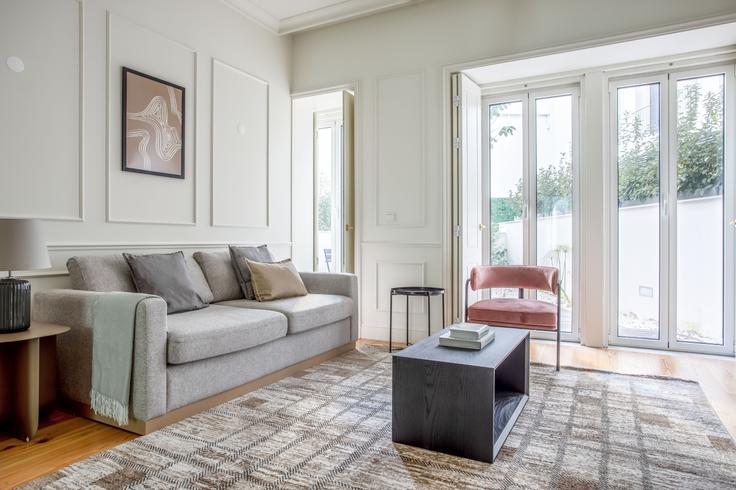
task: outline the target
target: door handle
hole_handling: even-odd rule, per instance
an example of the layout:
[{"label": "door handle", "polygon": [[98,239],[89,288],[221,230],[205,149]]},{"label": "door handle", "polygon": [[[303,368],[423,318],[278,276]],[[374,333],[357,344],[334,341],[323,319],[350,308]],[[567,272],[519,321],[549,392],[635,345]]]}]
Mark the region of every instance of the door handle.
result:
[{"label": "door handle", "polygon": [[355,229],[353,225],[347,224],[345,226],[345,231],[347,232],[351,232]]},{"label": "door handle", "polygon": [[483,231],[486,227],[486,225],[482,223],[480,223],[478,227],[480,231]]},{"label": "door handle", "polygon": [[733,226],[736,226],[736,219],[734,219],[730,221],[729,224]]}]

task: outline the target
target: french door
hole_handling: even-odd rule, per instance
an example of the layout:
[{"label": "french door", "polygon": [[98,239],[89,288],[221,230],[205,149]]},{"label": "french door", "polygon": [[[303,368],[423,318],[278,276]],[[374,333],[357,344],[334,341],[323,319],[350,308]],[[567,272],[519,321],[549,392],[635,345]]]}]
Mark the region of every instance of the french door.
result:
[{"label": "french door", "polygon": [[[579,92],[577,85],[484,97],[482,123],[484,186],[483,184],[484,262],[494,265],[520,264],[547,265],[559,268],[562,285],[561,325],[562,337],[567,340],[577,340],[579,336],[575,300],[577,296],[577,215],[578,116]],[[518,290],[493,290],[493,296],[517,297]],[[555,303],[556,297],[539,291],[537,298]],[[534,296],[535,292],[526,292],[526,296]]]},{"label": "french door", "polygon": [[707,353],[734,354],[734,230],[728,221],[734,218],[734,96],[734,65],[728,65],[612,81],[610,85],[611,145],[611,232],[610,343],[614,344]]},{"label": "french door", "polygon": [[343,202],[343,121],[342,110],[315,112],[314,173],[314,207],[315,211],[314,224],[314,270],[320,272],[343,272]]}]

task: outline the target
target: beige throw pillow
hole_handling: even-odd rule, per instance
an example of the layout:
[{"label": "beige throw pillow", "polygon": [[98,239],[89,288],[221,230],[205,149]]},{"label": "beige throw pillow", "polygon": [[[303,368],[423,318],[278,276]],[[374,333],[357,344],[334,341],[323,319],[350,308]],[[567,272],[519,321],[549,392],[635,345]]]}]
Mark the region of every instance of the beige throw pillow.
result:
[{"label": "beige throw pillow", "polygon": [[299,274],[290,259],[272,263],[257,262],[246,259],[244,260],[250,271],[252,286],[255,296],[258,301],[268,301],[282,298],[286,298],[300,296],[304,296],[308,294],[305,286]]}]

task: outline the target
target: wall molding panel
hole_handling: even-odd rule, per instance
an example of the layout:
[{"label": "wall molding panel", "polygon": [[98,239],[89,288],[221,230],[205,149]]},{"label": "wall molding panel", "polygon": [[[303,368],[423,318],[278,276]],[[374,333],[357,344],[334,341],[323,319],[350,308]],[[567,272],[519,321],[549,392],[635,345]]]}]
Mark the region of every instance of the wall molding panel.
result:
[{"label": "wall molding panel", "polygon": [[268,82],[213,57],[212,66],[212,80],[211,173],[211,222],[213,226],[256,228],[268,228],[270,224],[269,112],[270,106],[270,86]]},{"label": "wall molding panel", "polygon": [[[28,69],[20,73],[11,73],[3,68],[0,79],[6,99],[0,93],[0,104],[3,108],[4,121],[0,121],[0,145],[5,153],[7,164],[16,166],[3,171],[12,172],[16,178],[0,181],[0,216],[10,218],[34,218],[56,221],[84,221],[85,196],[84,71],[84,6],[82,0],[67,0],[55,2],[50,12],[53,22],[41,22],[36,15],[37,10],[47,7],[39,0],[26,0],[6,5],[10,12],[6,17],[7,26],[0,18],[0,44],[11,53],[20,56]],[[25,89],[22,93],[39,97],[38,103],[50,108],[55,104],[70,104],[65,108],[58,108],[51,114],[61,114],[64,120],[51,119],[39,129],[39,122],[31,119],[40,112],[26,111],[28,104],[25,97],[16,97],[22,85]],[[36,36],[44,38],[55,34],[61,39],[52,46],[45,44],[26,45],[26,38]],[[69,161],[69,168],[63,168],[65,154],[76,153]],[[76,112],[77,124],[68,124],[67,116]],[[77,34],[77,42],[71,41],[67,28]],[[65,20],[76,21],[76,26],[62,26]],[[69,100],[68,91],[76,92],[77,100]],[[55,166],[51,169],[43,165],[45,161],[54,161]],[[48,179],[39,180],[38,175],[42,170]],[[74,59],[66,59],[62,55],[73,53]],[[76,131],[76,135],[66,134],[67,128]],[[65,200],[62,196],[68,189],[72,190]],[[63,70],[69,66],[76,66],[77,70]],[[77,80],[68,79],[73,72]],[[39,33],[28,29],[31,24]],[[64,29],[64,34],[51,29]],[[30,128],[34,135],[23,132]],[[64,12],[67,7],[74,11]],[[45,144],[38,144],[42,138]],[[19,142],[25,144],[17,148]]]},{"label": "wall molding panel", "polygon": [[[434,244],[391,243],[370,243],[362,242],[361,278],[361,337],[388,340],[388,334],[390,303],[390,288],[400,286],[442,286],[442,270],[441,265],[442,247]],[[426,336],[427,320],[426,299],[410,298],[409,313],[410,331],[416,331],[418,335],[414,339]],[[394,301],[394,337],[402,339],[406,328],[406,301],[404,297],[396,297]],[[431,307],[432,332],[442,326],[440,297],[433,297]]]},{"label": "wall molding panel", "polygon": [[426,164],[426,127],[425,84],[423,72],[411,72],[378,78],[376,82],[374,127],[376,160],[375,165],[375,223],[377,227],[404,228],[420,228],[426,226],[427,191]]},{"label": "wall molding panel", "polygon": [[[196,153],[197,129],[197,51],[183,44],[107,10],[107,121],[106,218],[108,223],[137,223],[167,225],[185,225],[192,226],[197,224],[197,157]],[[121,171],[121,66],[126,66],[185,87],[185,180]]]},{"label": "wall molding panel", "polygon": [[[375,275],[376,279],[375,284],[375,310],[381,312],[390,312],[390,288],[410,285],[413,286],[425,286],[426,269],[427,265],[427,261],[405,261],[379,260],[375,262]],[[394,308],[394,312],[406,312],[405,301],[395,301]],[[410,314],[425,313],[424,302],[422,302],[419,308],[415,309],[410,306]],[[396,275],[402,278],[399,280],[395,279]],[[413,273],[408,271],[413,269]],[[413,303],[410,297],[410,303]]]}]

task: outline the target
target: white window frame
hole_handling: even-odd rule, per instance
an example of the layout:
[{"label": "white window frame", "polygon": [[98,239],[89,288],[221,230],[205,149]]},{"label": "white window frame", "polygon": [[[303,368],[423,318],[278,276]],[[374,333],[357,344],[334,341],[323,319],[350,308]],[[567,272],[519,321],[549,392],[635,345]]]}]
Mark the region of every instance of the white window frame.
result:
[{"label": "white window frame", "polygon": [[[609,345],[650,348],[708,354],[734,355],[734,324],[736,319],[733,298],[736,291],[736,275],[734,257],[735,236],[734,227],[728,224],[736,215],[736,148],[731,134],[736,123],[736,65],[730,62],[664,71],[658,71],[618,78],[609,78],[609,163],[608,167],[609,221],[609,290],[608,339]],[[676,315],[677,306],[676,273],[677,152],[677,96],[676,85],[679,80],[718,74],[724,74],[724,159],[723,258],[724,262],[723,293],[723,344],[702,344],[678,341]],[[628,87],[656,83],[660,84],[660,205],[659,256],[660,270],[659,339],[645,339],[618,336],[618,148],[618,89]]]},{"label": "white window frame", "polygon": [[[579,201],[580,169],[579,161],[580,151],[580,100],[581,96],[579,83],[568,83],[563,85],[547,86],[519,91],[496,93],[482,96],[482,114],[481,121],[482,126],[483,190],[483,259],[484,263],[490,263],[491,228],[490,223],[490,170],[489,113],[491,105],[502,103],[522,102],[522,106],[523,172],[523,195],[524,207],[522,215],[522,223],[524,240],[523,257],[525,264],[535,264],[537,259],[536,254],[537,241],[536,202],[536,177],[537,173],[536,150],[536,100],[571,94],[572,102],[572,159],[573,181],[572,246],[572,265],[573,270],[572,287],[573,300],[571,333],[561,332],[561,340],[566,341],[579,342],[580,338],[580,215]],[[533,338],[554,339],[556,334],[548,332],[533,331]],[[483,297],[488,298],[488,291],[483,291]]]}]

